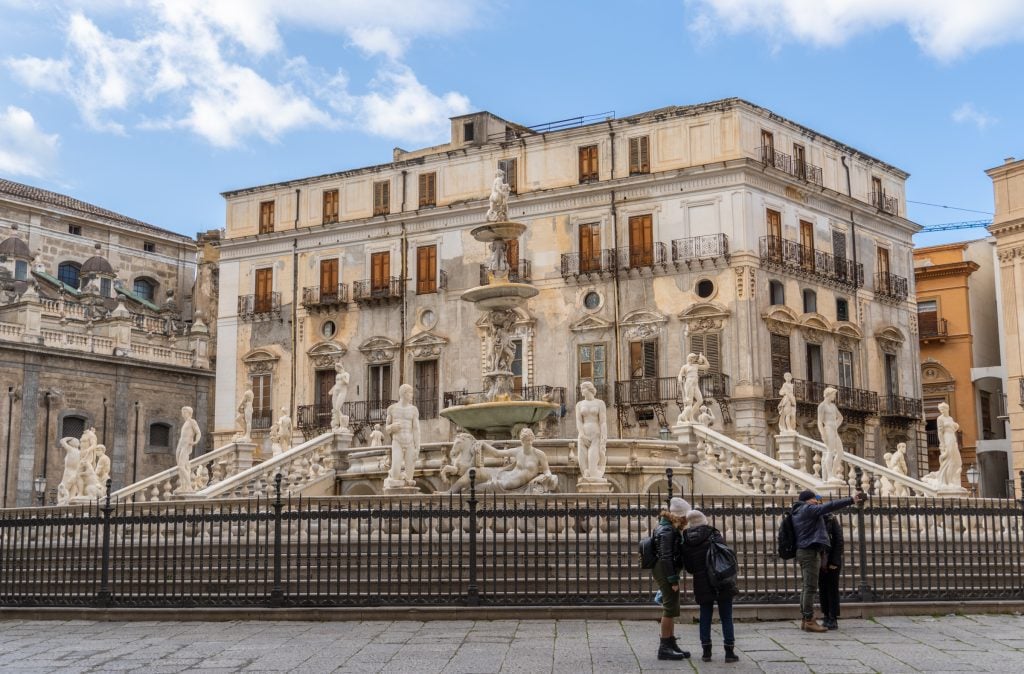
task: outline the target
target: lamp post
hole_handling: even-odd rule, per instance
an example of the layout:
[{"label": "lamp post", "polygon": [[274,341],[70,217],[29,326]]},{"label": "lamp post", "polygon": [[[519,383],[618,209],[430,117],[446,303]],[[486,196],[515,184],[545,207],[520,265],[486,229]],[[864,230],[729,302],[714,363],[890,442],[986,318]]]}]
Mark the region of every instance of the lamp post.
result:
[{"label": "lamp post", "polygon": [[46,479],[42,474],[34,479],[33,485],[35,493],[39,501],[40,508],[45,505]]},{"label": "lamp post", "polygon": [[979,478],[979,472],[976,467],[976,465],[972,463],[968,468],[966,472],[966,477],[968,482],[971,486],[972,496],[976,496],[977,492],[977,486]]}]

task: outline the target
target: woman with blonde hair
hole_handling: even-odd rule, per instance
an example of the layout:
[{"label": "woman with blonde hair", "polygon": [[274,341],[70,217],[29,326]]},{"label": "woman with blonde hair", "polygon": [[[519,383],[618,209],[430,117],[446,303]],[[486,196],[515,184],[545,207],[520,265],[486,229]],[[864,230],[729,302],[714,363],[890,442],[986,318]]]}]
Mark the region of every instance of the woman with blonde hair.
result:
[{"label": "woman with blonde hair", "polygon": [[668,509],[661,512],[658,524],[653,535],[658,559],[652,570],[653,577],[661,593],[661,603],[663,610],[661,621],[660,642],[658,653],[658,660],[681,660],[690,657],[690,653],[680,649],[674,635],[674,621],[680,614],[679,576],[682,569],[680,529],[686,525],[685,517],[690,508],[690,504],[680,497],[675,497],[670,500]]}]

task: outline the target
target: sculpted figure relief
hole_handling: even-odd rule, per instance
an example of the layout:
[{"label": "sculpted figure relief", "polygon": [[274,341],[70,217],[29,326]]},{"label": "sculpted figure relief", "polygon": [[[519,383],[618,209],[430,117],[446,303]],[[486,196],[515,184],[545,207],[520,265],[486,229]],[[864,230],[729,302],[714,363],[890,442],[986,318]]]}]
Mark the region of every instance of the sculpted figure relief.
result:
[{"label": "sculpted figure relief", "polygon": [[[476,486],[480,492],[550,493],[557,488],[557,478],[552,474],[545,453],[533,447],[534,434],[528,427],[520,432],[520,446],[503,449],[498,449],[483,441],[476,441],[472,436],[463,433],[458,435],[449,453],[448,465],[443,468],[441,474],[446,483],[452,483],[450,493],[456,493],[469,487],[469,468],[476,468]],[[487,457],[505,462],[499,466],[486,466]]]},{"label": "sculpted figure relief", "polygon": [[489,200],[489,208],[486,215],[487,222],[500,222],[508,220],[508,198],[510,194],[510,187],[506,180],[504,171],[500,170],[496,171]]},{"label": "sculpted figure relief", "polygon": [[780,399],[778,406],[780,434],[796,434],[796,413],[797,405],[791,373],[787,372],[783,374],[784,382],[779,389]]},{"label": "sculpted figure relief", "polygon": [[710,368],[710,364],[703,354],[690,353],[687,357],[686,362],[680,369],[677,377],[677,381],[682,401],[682,409],[678,419],[678,424],[695,422],[699,408],[703,401],[703,397],[699,385],[700,374]]},{"label": "sculpted figure relief", "polygon": [[399,401],[388,408],[386,416],[385,429],[392,438],[391,467],[384,484],[385,488],[394,487],[415,487],[414,472],[420,449],[420,431],[418,410],[412,401],[414,391],[410,384],[402,384],[399,388]]},{"label": "sculpted figure relief", "polygon": [[488,270],[495,276],[499,278],[504,278],[508,276],[509,268],[506,252],[507,248],[507,243],[503,240],[499,239],[489,243],[489,249],[491,253],[488,263]]},{"label": "sculpted figure relief", "polygon": [[181,411],[183,421],[175,454],[177,467],[178,486],[174,493],[189,493],[192,488],[192,472],[189,465],[190,459],[194,448],[200,441],[202,434],[197,423],[193,417],[192,407],[184,406]]},{"label": "sculpted figure relief", "polygon": [[959,425],[949,414],[949,405],[943,401],[938,407],[940,413],[936,420],[936,424],[940,448],[939,467],[938,471],[930,473],[921,479],[940,487],[961,488],[962,459],[959,448],[959,442],[957,436]]},{"label": "sculpted figure relief", "polygon": [[278,441],[279,451],[274,454],[285,452],[290,449],[292,433],[293,433],[293,424],[288,412],[288,407],[282,407],[281,410],[282,413],[277,422],[278,430]]},{"label": "sculpted figure relief", "polygon": [[59,440],[60,445],[65,449],[64,471],[58,489],[58,505],[68,505],[70,499],[79,496],[79,472],[81,460],[80,442],[77,438],[67,437]]},{"label": "sculpted figure relief", "polygon": [[578,434],[577,442],[578,452],[578,460],[582,477],[586,480],[603,480],[607,461],[607,412],[605,402],[596,398],[596,387],[591,381],[585,381],[579,386],[584,399],[576,403],[575,412]]},{"label": "sculpted figure relief", "polygon": [[350,375],[345,369],[340,361],[335,364],[336,376],[335,383],[329,391],[331,398],[332,409],[331,426],[332,430],[336,431],[348,428],[349,419],[347,415],[343,414],[342,409],[346,400],[350,379]]},{"label": "sculpted figure relief", "polygon": [[714,423],[714,415],[708,407],[707,405],[701,405],[700,409],[700,413],[698,416],[697,422],[710,428]]},{"label": "sculpted figure relief", "polygon": [[842,478],[842,465],[844,451],[842,441],[839,435],[839,428],[843,422],[843,417],[835,403],[837,391],[834,387],[827,387],[824,392],[822,402],[818,405],[817,414],[817,426],[825,448],[821,461],[821,479],[827,482]]},{"label": "sculpted figure relief", "polygon": [[[894,472],[904,476],[908,475],[908,470],[906,460],[906,443],[898,443],[897,447],[895,452],[888,452],[884,454],[885,465]],[[881,490],[883,496],[894,496],[901,497],[910,495],[910,491],[907,486],[899,482],[894,482],[884,476],[881,479]]]},{"label": "sculpted figure relief", "polygon": [[237,432],[234,437],[234,441],[251,442],[251,438],[253,411],[253,404],[254,394],[250,389],[244,392],[237,408],[237,415],[235,420]]}]

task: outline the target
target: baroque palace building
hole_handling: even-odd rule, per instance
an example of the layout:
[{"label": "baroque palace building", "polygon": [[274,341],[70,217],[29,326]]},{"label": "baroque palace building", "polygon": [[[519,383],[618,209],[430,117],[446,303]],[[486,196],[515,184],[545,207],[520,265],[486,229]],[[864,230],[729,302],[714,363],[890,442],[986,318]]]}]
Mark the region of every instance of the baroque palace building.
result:
[{"label": "baroque palace building", "polygon": [[[213,379],[208,330],[203,320],[192,321],[197,310],[214,319],[212,270],[206,269],[206,287],[195,293],[197,246],[195,240],[58,193],[0,179],[0,385],[6,396],[0,402],[0,473],[3,477],[3,506],[51,503],[64,469],[63,437],[79,437],[92,426],[111,460],[111,476],[115,489],[174,464],[174,444],[181,425],[181,407],[191,405],[204,432],[212,426]],[[196,451],[211,447],[205,439]]]},{"label": "baroque palace building", "polygon": [[391,163],[226,192],[226,236],[219,246],[220,300],[217,331],[222,353],[237,343],[237,357],[217,361],[216,426],[220,440],[233,434],[237,403],[246,389],[255,391],[256,428],[265,428],[286,408],[307,437],[328,428],[330,387],[339,361],[351,374],[348,410],[363,439],[404,382],[414,385],[425,441],[448,439],[453,430],[438,409],[480,388],[483,334],[477,310],[459,298],[464,290],[488,282],[482,266],[488,253],[468,232],[483,221],[495,171],[503,170],[512,189],[508,218],[527,224],[526,233],[507,251],[513,279],[534,284],[540,293],[518,317],[514,371],[523,395],[563,401],[563,415],[541,429],[543,434],[575,437],[572,407],[581,381],[591,379],[608,405],[611,437],[657,437],[678,415],[676,375],[688,352],[705,353],[711,367],[700,380],[721,431],[746,444],[774,454],[779,386],[786,371],[796,377],[800,432],[817,437],[815,408],[826,385],[837,386],[847,449],[877,460],[900,440],[909,442],[911,462],[925,464],[911,236],[919,227],[905,218],[904,171],[741,99],[728,99],[705,104],[670,107],[618,119],[578,120],[526,128],[483,111],[451,119],[451,142],[413,151],[396,149]]}]

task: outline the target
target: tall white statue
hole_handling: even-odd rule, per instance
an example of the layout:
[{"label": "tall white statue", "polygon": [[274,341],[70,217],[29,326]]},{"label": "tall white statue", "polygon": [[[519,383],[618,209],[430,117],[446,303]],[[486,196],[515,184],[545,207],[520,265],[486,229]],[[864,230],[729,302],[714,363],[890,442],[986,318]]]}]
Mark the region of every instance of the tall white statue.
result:
[{"label": "tall white statue", "polygon": [[710,365],[703,353],[699,355],[691,352],[687,357],[686,361],[680,369],[677,377],[677,381],[682,401],[682,408],[677,423],[695,423],[699,408],[703,401],[703,397],[699,385],[699,378],[701,373],[709,369]]},{"label": "tall white statue", "polygon": [[253,411],[253,405],[254,395],[252,390],[247,390],[244,393],[237,407],[237,415],[235,420],[237,432],[234,437],[234,441],[247,442],[251,442],[251,438]]},{"label": "tall white statue", "polygon": [[578,453],[577,458],[583,480],[603,481],[607,460],[607,412],[605,402],[596,398],[596,386],[590,381],[583,381],[579,387],[584,399],[577,402],[575,412],[578,435],[577,443]]},{"label": "tall white statue", "polygon": [[385,438],[381,428],[380,424],[374,424],[373,428],[369,435],[369,446],[374,447],[383,446]]},{"label": "tall white statue", "polygon": [[65,451],[64,471],[58,489],[58,505],[68,505],[70,499],[79,496],[79,473],[81,460],[80,441],[72,437],[60,438],[59,442]]},{"label": "tall white statue", "polygon": [[197,423],[193,417],[193,409],[188,406],[183,406],[181,412],[183,421],[175,454],[177,466],[178,486],[174,493],[190,493],[192,489],[193,476],[189,463],[194,448],[200,441],[202,434]]},{"label": "tall white statue", "polygon": [[827,482],[837,480],[842,480],[842,467],[844,451],[842,441],[839,435],[839,428],[843,422],[843,417],[834,401],[838,390],[830,386],[824,390],[822,402],[817,407],[817,426],[825,448],[821,461],[821,479]]},{"label": "tall white statue", "polygon": [[936,420],[940,451],[938,471],[930,473],[921,479],[940,487],[953,488],[957,489],[961,488],[962,459],[959,448],[959,442],[957,436],[959,425],[949,414],[949,405],[945,401],[937,405],[940,413]]},{"label": "tall white statue", "polygon": [[107,482],[110,477],[110,471],[111,463],[110,459],[105,452],[105,446],[102,444],[96,444],[93,448],[93,453],[95,460],[95,473],[100,489],[100,496],[106,496]]},{"label": "tall white statue", "polygon": [[291,447],[291,440],[293,432],[293,423],[287,407],[282,407],[281,410],[282,413],[277,422],[278,428],[278,443],[280,447],[280,452],[287,452]]},{"label": "tall white statue", "polygon": [[332,430],[336,431],[348,428],[349,417],[341,412],[346,399],[350,380],[350,375],[345,369],[342,363],[338,361],[335,366],[336,374],[335,383],[329,391],[332,406],[331,425]]},{"label": "tall white statue", "polygon": [[268,438],[270,442],[272,456],[277,456],[282,453],[279,424],[275,422],[271,426],[268,433]]},{"label": "tall white statue", "polygon": [[783,374],[784,382],[779,389],[780,401],[778,405],[780,435],[791,435],[796,433],[796,414],[797,404],[794,389],[793,378],[791,373],[787,372]]},{"label": "tall white statue", "polygon": [[500,169],[496,171],[489,200],[489,208],[486,215],[487,222],[502,222],[508,220],[508,198],[510,194],[510,186],[506,181],[505,172]]},{"label": "tall white statue", "polygon": [[415,487],[414,473],[420,449],[420,430],[418,409],[412,402],[414,390],[410,384],[402,384],[399,388],[399,401],[388,407],[386,415],[385,429],[392,439],[392,459],[389,474],[384,483],[384,488]]}]

